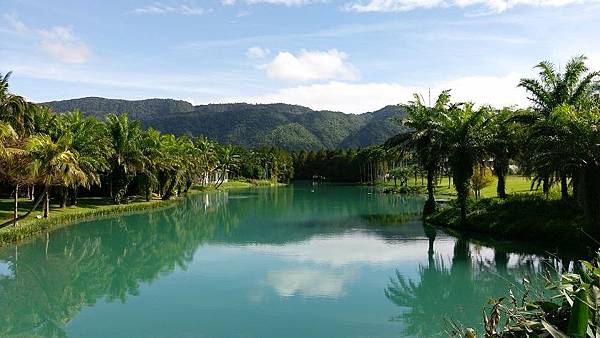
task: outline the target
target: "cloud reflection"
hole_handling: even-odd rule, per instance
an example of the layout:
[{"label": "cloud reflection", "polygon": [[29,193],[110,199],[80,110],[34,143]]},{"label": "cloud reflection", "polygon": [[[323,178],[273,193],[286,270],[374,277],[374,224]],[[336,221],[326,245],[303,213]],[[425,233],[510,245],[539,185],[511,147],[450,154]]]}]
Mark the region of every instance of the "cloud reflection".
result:
[{"label": "cloud reflection", "polygon": [[291,297],[300,294],[307,297],[320,297],[337,298],[345,295],[344,286],[347,281],[354,279],[357,275],[356,271],[332,271],[304,268],[295,268],[272,271],[268,272],[267,277],[268,282],[281,297]]},{"label": "cloud reflection", "polygon": [[[256,245],[244,247],[245,250],[273,255],[282,258],[302,262],[308,262],[338,267],[355,264],[394,266],[401,262],[423,260],[428,249],[428,243],[426,239],[401,242],[390,242],[376,235],[358,231],[332,237],[322,236],[316,236],[306,241],[287,244],[283,246],[271,245]],[[443,239],[436,242],[436,251],[451,253],[454,240]]]}]

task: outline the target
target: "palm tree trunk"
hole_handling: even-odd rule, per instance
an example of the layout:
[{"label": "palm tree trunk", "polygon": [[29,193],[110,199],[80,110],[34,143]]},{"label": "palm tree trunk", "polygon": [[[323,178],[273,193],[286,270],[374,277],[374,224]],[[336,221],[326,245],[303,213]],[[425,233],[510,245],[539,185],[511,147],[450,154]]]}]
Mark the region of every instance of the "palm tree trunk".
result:
[{"label": "palm tree trunk", "polygon": [[68,195],[67,190],[65,187],[61,187],[60,192],[60,208],[62,209],[66,207],[66,204]]},{"label": "palm tree trunk", "polygon": [[70,205],[74,206],[77,205],[77,199],[79,187],[80,186],[76,186],[70,190],[70,195],[69,193],[70,199]]},{"label": "palm tree trunk", "polygon": [[14,225],[15,227],[18,226],[18,221],[17,223],[18,215],[18,207],[19,189],[19,184],[16,184],[15,186],[14,205],[14,218],[13,216],[14,221]]},{"label": "palm tree trunk", "polygon": [[41,202],[45,197],[48,190],[49,190],[49,186],[44,186],[44,190],[43,191],[34,202],[33,205],[29,211],[13,220],[10,220],[0,224],[0,228],[2,228],[14,223],[15,221],[17,222],[27,217],[34,211],[35,211]]},{"label": "palm tree trunk", "polygon": [[45,196],[44,214],[43,216],[44,218],[48,218],[49,217],[50,209],[50,195],[49,191],[50,190],[46,191]]},{"label": "palm tree trunk", "polygon": [[550,188],[549,177],[547,176],[545,176],[542,181],[542,189],[544,194],[547,195],[549,194]]},{"label": "palm tree trunk", "polygon": [[428,198],[425,204],[423,212],[426,215],[435,212],[437,208],[434,195],[435,170],[431,165],[427,170],[427,190]]},{"label": "palm tree trunk", "polygon": [[162,200],[166,200],[170,199],[173,194],[173,191],[177,183],[177,180],[174,174],[162,196]]},{"label": "palm tree trunk", "polygon": [[147,202],[149,202],[151,197],[151,187],[150,180],[148,176],[146,176],[145,193],[145,198]]},{"label": "palm tree trunk", "polygon": [[560,179],[561,181],[561,199],[564,201],[568,200],[569,196],[568,191],[568,179],[566,173],[561,173]]},{"label": "palm tree trunk", "polygon": [[500,169],[497,173],[498,180],[497,189],[497,196],[502,199],[506,198],[506,178],[503,171]]},{"label": "palm tree trunk", "polygon": [[223,170],[221,174],[221,176],[216,187],[217,190],[222,184],[223,184],[225,176],[225,170]]}]

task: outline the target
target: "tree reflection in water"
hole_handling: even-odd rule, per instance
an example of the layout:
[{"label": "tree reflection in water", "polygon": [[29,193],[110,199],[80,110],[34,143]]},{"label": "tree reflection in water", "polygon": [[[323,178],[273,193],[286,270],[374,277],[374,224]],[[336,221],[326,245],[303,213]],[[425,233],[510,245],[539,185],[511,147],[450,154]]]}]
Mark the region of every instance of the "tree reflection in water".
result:
[{"label": "tree reflection in water", "polygon": [[[408,334],[427,337],[442,333],[448,315],[458,320],[480,318],[485,297],[506,294],[508,282],[518,283],[522,277],[540,269],[539,257],[525,254],[515,255],[511,248],[497,247],[495,256],[478,254],[473,240],[461,238],[452,243],[451,238],[430,227],[422,228],[418,219],[423,200],[396,195],[376,195],[370,188],[354,187],[294,187],[252,190],[194,196],[166,209],[84,223],[52,232],[13,247],[0,249],[0,336],[65,336],[65,326],[71,323],[86,328],[93,324],[84,315],[79,323],[72,321],[83,308],[98,304],[100,313],[104,302],[129,303],[119,311],[140,308],[131,296],[146,295],[147,287],[158,279],[179,270],[193,269],[192,260],[211,268],[221,261],[205,263],[198,255],[203,243],[211,243],[201,253],[222,255],[224,248],[234,247],[235,257],[241,257],[246,269],[234,278],[247,284],[261,279],[282,284],[276,291],[287,296],[285,301],[279,302],[274,297],[265,311],[290,306],[300,288],[308,289],[302,295],[313,295],[310,301],[295,303],[294,311],[302,304],[311,323],[320,313],[308,306],[341,306],[353,309],[345,314],[357,318],[345,318],[337,324],[354,332],[364,319],[355,306],[376,298],[377,310],[371,324],[378,333],[382,324],[394,334],[396,323],[386,322],[388,301],[380,295],[380,285],[394,267],[389,262],[404,255],[403,248],[410,250],[406,265],[425,257],[427,251],[427,259],[418,270],[418,277],[412,280],[398,272],[393,276],[385,295],[402,308],[396,319],[402,321]],[[337,243],[347,238],[357,240],[339,248],[326,247],[324,252],[311,252],[308,259],[297,260],[293,250],[315,250],[309,243]],[[205,289],[184,291],[177,295],[185,298],[211,291],[213,280],[198,279]],[[256,315],[259,303],[244,303],[243,311]],[[438,244],[443,241],[454,244],[454,250],[442,254]],[[212,312],[221,294],[216,291],[213,300],[204,304]],[[424,232],[428,239],[427,249],[420,245]],[[336,294],[336,301],[320,299],[325,295]],[[164,286],[157,283],[150,287],[160,292]],[[222,323],[228,323],[228,312],[223,312]],[[337,273],[352,267],[352,275]],[[353,281],[338,286],[339,279]],[[222,294],[236,293],[225,288]],[[315,282],[319,287],[308,290]],[[459,309],[451,304],[463,304]],[[297,282],[302,276],[305,284]],[[325,284],[322,276],[329,276]],[[379,297],[368,296],[372,292]]]},{"label": "tree reflection in water", "polygon": [[[91,224],[82,224],[77,230],[68,228],[45,235],[21,246],[16,246],[14,251],[4,252],[0,257],[9,267],[9,274],[0,278],[0,336],[20,336],[65,337],[64,327],[83,307],[92,305],[100,300],[125,302],[130,295],[138,295],[141,284],[150,283],[163,274],[178,268],[185,269],[199,244],[211,239],[217,231],[228,232],[237,225],[237,215],[225,211],[227,196],[223,194],[212,194],[199,198],[192,198],[173,208],[134,215],[135,221],[130,218],[107,219]],[[206,206],[211,212],[204,212]]]},{"label": "tree reflection in water", "polygon": [[511,254],[501,246],[493,249],[493,257],[488,258],[479,256],[466,238],[460,236],[456,239],[449,268],[444,257],[434,254],[435,229],[425,227],[425,233],[429,239],[428,260],[427,265],[420,265],[418,269],[418,280],[408,279],[398,271],[390,280],[384,294],[393,303],[402,308],[402,313],[391,318],[404,324],[404,335],[422,337],[447,337],[451,327],[451,321],[478,328],[481,332],[481,315],[488,299],[492,297],[506,297],[510,288],[518,299],[524,292],[523,281],[525,277],[530,283],[528,288],[543,293],[544,283],[543,276],[550,274],[555,276],[561,271],[563,266],[569,267],[570,258],[558,259],[550,255],[540,256],[527,253]]},{"label": "tree reflection in water", "polygon": [[[407,218],[403,216],[391,221],[398,222],[416,217],[412,209],[418,208],[420,201],[411,202],[392,196],[374,196],[356,188],[316,189],[317,193],[303,192],[303,188],[290,187],[289,189],[260,189],[232,194],[214,193],[191,197],[169,208],[120,217],[103,219],[57,230],[13,247],[0,249],[0,262],[9,269],[0,275],[0,336],[65,336],[64,327],[84,308],[100,302],[127,302],[129,297],[139,295],[142,287],[177,269],[186,269],[200,246],[207,242],[226,242],[231,245],[260,243],[277,244],[303,241],[317,234],[343,233],[350,226],[369,226],[368,215],[384,215],[398,213],[398,207],[405,207],[412,216]],[[339,189],[348,189],[351,193],[348,198],[340,199]],[[296,200],[296,192],[304,197]],[[235,207],[229,206],[235,200]]]}]

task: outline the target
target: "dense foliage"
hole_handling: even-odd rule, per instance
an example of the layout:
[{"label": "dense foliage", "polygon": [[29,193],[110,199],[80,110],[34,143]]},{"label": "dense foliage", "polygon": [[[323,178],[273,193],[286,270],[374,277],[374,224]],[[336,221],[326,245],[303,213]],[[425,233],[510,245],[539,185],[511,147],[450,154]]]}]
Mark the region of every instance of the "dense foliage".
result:
[{"label": "dense foliage", "polygon": [[137,101],[129,101],[90,97],[86,98],[44,103],[55,111],[60,112],[78,110],[103,120],[111,112],[129,112],[130,117],[141,122],[142,127],[151,127],[166,133],[172,133],[176,135],[204,136],[222,143],[242,145],[247,147],[276,146],[291,150],[311,150],[362,147],[380,144],[390,137],[407,129],[393,121],[404,116],[404,110],[397,106],[388,106],[375,112],[357,115],[328,111],[314,111],[306,107],[286,104],[214,104],[193,106],[186,101],[164,100],[156,99]]},{"label": "dense foliage", "polygon": [[562,74],[550,62],[542,62],[535,67],[540,70],[539,79],[522,79],[519,85],[527,90],[533,103],[532,108],[522,109],[505,108],[498,110],[485,106],[477,106],[469,102],[451,103],[449,91],[442,92],[433,107],[426,106],[418,95],[407,109],[408,116],[403,123],[413,131],[394,137],[385,144],[389,147],[401,147],[411,150],[418,165],[427,173],[428,201],[424,211],[429,213],[436,210],[434,194],[435,182],[440,174],[448,174],[452,177],[457,194],[456,205],[460,212],[460,223],[465,224],[467,219],[469,200],[471,193],[478,190],[472,183],[478,183],[476,170],[491,169],[498,178],[498,197],[506,198],[505,179],[511,164],[525,174],[533,178],[532,189],[541,186],[544,193],[548,195],[553,184],[559,184],[563,201],[571,200],[584,210],[585,219],[581,234],[589,238],[600,238],[600,109],[599,84],[600,72],[590,72],[585,65],[585,57],[581,56],[569,60]]},{"label": "dense foliage", "polygon": [[324,180],[336,182],[374,182],[386,179],[395,169],[400,167],[405,160],[406,153],[401,151],[397,148],[390,149],[380,146],[373,146],[368,148],[340,150],[301,151],[293,154],[295,173],[295,178],[306,180],[312,179],[317,180]]},{"label": "dense foliage", "polygon": [[[50,199],[55,198],[60,207],[76,204],[79,192],[109,196],[115,204],[126,203],[131,195],[142,195],[149,201],[154,194],[166,201],[175,195],[187,192],[193,184],[220,186],[228,177],[236,176],[277,181],[289,181],[293,175],[292,158],[287,152],[275,147],[265,147],[254,150],[228,145],[223,145],[202,137],[196,138],[162,133],[155,129],[142,129],[140,121],[130,119],[127,114],[108,114],[101,120],[93,116],[86,116],[78,110],[56,114],[46,107],[28,102],[23,98],[10,92],[8,85],[10,74],[0,77],[0,183],[11,190],[14,198],[14,218],[3,223],[0,227],[15,223],[29,215],[42,203],[45,217],[49,217]],[[18,215],[18,198],[26,191],[29,197],[34,200],[32,207],[26,214]],[[175,102],[169,101],[170,106],[181,107]]]},{"label": "dense foliage", "polygon": [[[531,337],[576,338],[597,337],[600,333],[600,257],[596,257],[592,262],[581,261],[581,266],[576,273],[563,273],[559,282],[548,282],[548,288],[558,295],[550,300],[536,300],[532,298],[527,289],[527,280],[523,284],[527,291],[518,300],[511,290],[508,297],[490,300],[491,308],[488,313],[484,311],[484,338],[526,338]],[[476,337],[476,330],[457,327],[452,335],[467,338]]]}]

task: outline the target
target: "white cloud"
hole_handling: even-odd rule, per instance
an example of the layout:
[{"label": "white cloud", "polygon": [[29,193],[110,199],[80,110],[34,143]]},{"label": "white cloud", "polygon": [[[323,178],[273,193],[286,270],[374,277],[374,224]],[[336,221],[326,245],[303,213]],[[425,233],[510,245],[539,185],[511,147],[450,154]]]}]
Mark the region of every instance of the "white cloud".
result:
[{"label": "white cloud", "polygon": [[[340,111],[347,113],[360,113],[377,110],[387,105],[405,103],[412,99],[413,93],[419,93],[427,97],[428,87],[409,86],[399,83],[351,83],[335,81],[322,84],[304,85],[279,89],[274,92],[259,96],[242,98],[233,98],[229,100],[237,102],[244,101],[254,103],[275,103],[282,102],[302,105],[317,109]],[[451,89],[454,101],[472,101],[478,104],[490,104],[496,107],[513,105],[528,106],[525,90],[516,87],[522,75],[515,73],[510,73],[504,76],[466,76],[451,80],[434,83],[431,87],[432,99],[444,89]]]},{"label": "white cloud", "polygon": [[503,12],[516,6],[553,7],[559,7],[572,4],[598,2],[598,0],[365,0],[361,0],[348,3],[344,6],[345,10],[360,12],[403,12],[421,8],[422,9],[428,9],[436,7],[458,7],[463,8],[476,6],[483,7],[484,10],[473,13],[477,15],[497,13]]},{"label": "white cloud", "polygon": [[85,63],[91,56],[91,52],[85,43],[84,43],[74,36],[71,28],[63,27],[55,27],[49,30],[39,30],[40,42],[40,48],[54,58],[66,63]]},{"label": "white cloud", "polygon": [[12,14],[7,14],[3,15],[4,20],[8,23],[10,27],[15,33],[22,34],[26,33],[28,30],[27,26],[16,17],[18,16],[14,13],[10,13]]},{"label": "white cloud", "polygon": [[265,66],[266,71],[269,78],[292,81],[308,81],[333,79],[344,80],[354,80],[358,78],[358,73],[352,65],[346,62],[347,54],[334,49],[326,51],[310,51],[302,50],[299,54],[295,55],[289,52],[279,52],[275,59]]},{"label": "white cloud", "polygon": [[205,13],[204,9],[191,4],[168,5],[157,2],[156,3],[143,7],[133,9],[131,12],[135,14],[168,14],[191,15],[201,15]]},{"label": "white cloud", "polygon": [[14,32],[23,36],[31,38],[37,42],[39,49],[55,59],[65,63],[84,63],[90,58],[92,54],[90,50],[84,42],[77,38],[70,27],[57,26],[50,29],[34,29],[29,27],[17,18],[16,14],[3,15],[3,18],[7,21]]},{"label": "white cloud", "polygon": [[249,48],[246,53],[246,57],[253,59],[263,59],[266,57],[270,54],[270,50],[268,49],[257,46],[256,46]]}]

